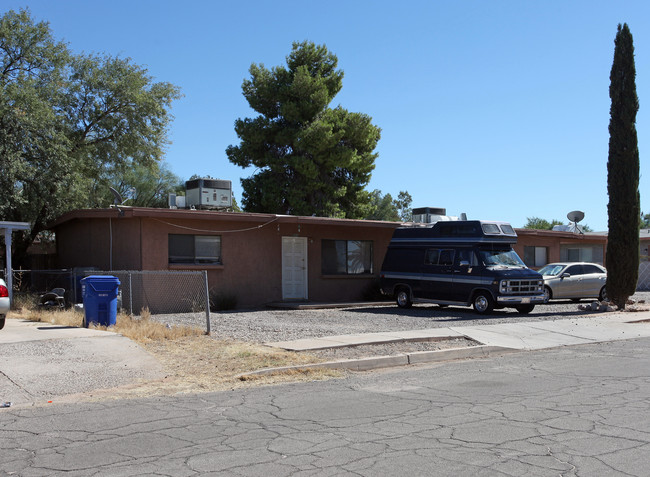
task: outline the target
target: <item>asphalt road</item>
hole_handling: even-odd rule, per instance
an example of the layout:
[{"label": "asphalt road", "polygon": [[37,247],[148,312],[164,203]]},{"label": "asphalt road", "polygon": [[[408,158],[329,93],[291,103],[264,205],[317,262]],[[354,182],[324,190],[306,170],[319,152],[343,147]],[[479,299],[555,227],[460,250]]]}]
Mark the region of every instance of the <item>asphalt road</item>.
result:
[{"label": "asphalt road", "polygon": [[273,476],[304,475],[403,475],[544,476],[647,475],[650,444],[650,338],[511,354],[498,357],[360,374],[344,380],[307,383],[183,397],[0,409],[0,475],[40,476],[45,475],[91,476],[164,475],[184,476],[201,475]]}]

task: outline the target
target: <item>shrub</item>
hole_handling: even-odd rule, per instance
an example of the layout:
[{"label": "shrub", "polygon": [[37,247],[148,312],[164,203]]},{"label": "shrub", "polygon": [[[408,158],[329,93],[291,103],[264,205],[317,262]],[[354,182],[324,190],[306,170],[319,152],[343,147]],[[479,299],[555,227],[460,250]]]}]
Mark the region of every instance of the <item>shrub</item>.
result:
[{"label": "shrub", "polygon": [[235,309],[237,306],[237,295],[230,293],[221,293],[217,294],[211,294],[210,299],[210,305],[211,311],[222,311]]}]

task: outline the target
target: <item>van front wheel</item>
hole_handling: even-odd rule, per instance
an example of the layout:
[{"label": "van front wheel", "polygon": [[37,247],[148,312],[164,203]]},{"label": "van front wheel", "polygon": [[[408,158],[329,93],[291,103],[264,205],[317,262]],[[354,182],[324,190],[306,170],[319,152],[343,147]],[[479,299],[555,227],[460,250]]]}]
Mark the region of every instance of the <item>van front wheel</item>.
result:
[{"label": "van front wheel", "polygon": [[397,305],[401,308],[410,308],[412,305],[412,303],[408,289],[404,288],[400,288],[397,292],[396,297],[396,301]]},{"label": "van front wheel", "polygon": [[482,292],[478,292],[474,297],[473,302],[473,307],[476,312],[480,314],[487,314],[491,313],[494,307],[494,303],[492,298],[489,293]]}]

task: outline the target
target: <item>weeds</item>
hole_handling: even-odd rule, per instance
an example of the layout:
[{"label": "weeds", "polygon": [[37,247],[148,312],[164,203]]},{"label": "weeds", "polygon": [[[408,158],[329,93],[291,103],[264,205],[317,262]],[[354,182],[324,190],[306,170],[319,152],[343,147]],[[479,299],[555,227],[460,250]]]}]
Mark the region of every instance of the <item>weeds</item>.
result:
[{"label": "weeds", "polygon": [[18,310],[27,309],[32,310],[36,308],[39,300],[40,295],[35,293],[14,291],[13,300],[11,304],[13,310]]},{"label": "weeds", "polygon": [[[203,334],[203,329],[185,326],[177,326],[169,327],[164,324],[150,320],[151,315],[146,307],[141,312],[139,319],[122,313],[117,314],[115,326],[108,327],[93,323],[89,323],[89,328],[94,329],[113,331],[141,343],[158,340],[173,340],[188,336],[198,336]],[[63,326],[82,327],[84,314],[71,310],[53,311],[23,308],[19,311],[12,313],[12,316],[32,321],[45,322]]]},{"label": "weeds", "polygon": [[140,312],[140,320],[142,321],[146,321],[150,320],[151,316],[151,315],[150,311],[148,307],[143,307]]}]

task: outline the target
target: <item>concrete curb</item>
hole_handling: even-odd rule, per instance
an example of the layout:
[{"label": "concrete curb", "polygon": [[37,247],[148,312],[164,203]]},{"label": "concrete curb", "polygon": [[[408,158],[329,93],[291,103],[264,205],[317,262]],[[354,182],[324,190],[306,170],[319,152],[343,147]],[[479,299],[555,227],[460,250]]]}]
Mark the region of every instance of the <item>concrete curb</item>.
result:
[{"label": "concrete curb", "polygon": [[389,356],[383,356],[325,362],[319,363],[271,368],[267,368],[237,375],[236,378],[244,378],[250,376],[260,376],[289,371],[298,371],[320,369],[343,369],[355,371],[365,371],[383,368],[463,359],[480,358],[517,352],[517,349],[494,346],[479,345],[478,346],[429,351],[425,351]]}]

